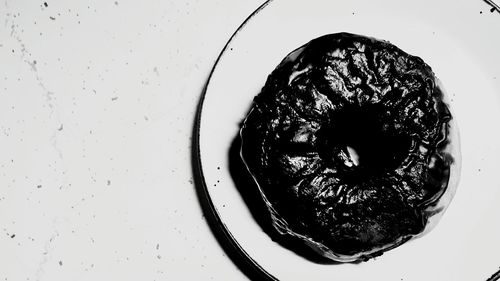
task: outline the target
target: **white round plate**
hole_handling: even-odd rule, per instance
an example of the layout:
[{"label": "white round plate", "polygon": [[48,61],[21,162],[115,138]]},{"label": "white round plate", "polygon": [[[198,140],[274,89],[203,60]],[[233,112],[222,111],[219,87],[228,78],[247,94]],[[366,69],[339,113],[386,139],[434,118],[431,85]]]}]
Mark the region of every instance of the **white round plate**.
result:
[{"label": "white round plate", "polygon": [[[499,270],[500,262],[500,124],[500,12],[491,12],[488,4],[480,0],[457,1],[447,0],[423,0],[417,1],[385,0],[373,1],[365,0],[343,1],[338,0],[288,1],[275,0],[264,4],[244,22],[224,48],[211,74],[200,106],[197,137],[199,158],[205,190],[212,209],[228,239],[262,276],[282,280],[403,280],[407,281],[436,280],[486,280]],[[250,180],[239,172],[238,145],[237,139],[241,123],[250,109],[253,98],[259,93],[268,75],[289,52],[319,36],[338,32],[348,32],[387,40],[409,53],[420,57],[431,66],[447,91],[460,130],[462,153],[462,168],[461,179],[454,198],[439,224],[429,233],[371,260],[357,264],[327,264],[313,261],[273,241],[265,231],[259,216],[265,214],[248,205],[259,203],[245,196],[255,195]]]}]

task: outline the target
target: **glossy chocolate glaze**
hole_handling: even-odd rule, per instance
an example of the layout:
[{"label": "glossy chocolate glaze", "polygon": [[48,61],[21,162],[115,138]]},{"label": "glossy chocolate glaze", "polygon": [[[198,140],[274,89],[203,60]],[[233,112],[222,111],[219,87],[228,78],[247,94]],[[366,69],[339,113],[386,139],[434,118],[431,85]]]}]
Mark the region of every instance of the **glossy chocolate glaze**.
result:
[{"label": "glossy chocolate glaze", "polygon": [[436,208],[448,185],[453,158],[448,152],[451,113],[443,100],[443,93],[430,67],[417,57],[409,55],[390,43],[362,36],[345,33],[338,33],[324,36],[313,40],[289,54],[269,76],[261,92],[255,99],[252,108],[241,129],[242,145],[241,155],[248,169],[257,183],[271,215],[273,224],[279,233],[296,237],[324,256],[337,261],[365,260],[401,244],[424,231],[430,216],[442,211],[443,207]]}]

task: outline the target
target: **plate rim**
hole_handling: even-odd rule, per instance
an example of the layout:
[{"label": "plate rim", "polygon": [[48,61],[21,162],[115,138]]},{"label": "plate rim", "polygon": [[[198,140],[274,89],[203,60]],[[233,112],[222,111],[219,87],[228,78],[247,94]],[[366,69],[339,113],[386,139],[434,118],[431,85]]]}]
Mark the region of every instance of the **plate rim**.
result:
[{"label": "plate rim", "polygon": [[[201,120],[204,102],[208,87],[215,71],[221,59],[227,51],[228,47],[241,30],[245,27],[248,22],[274,0],[266,0],[256,8],[236,29],[229,38],[220,52],[214,63],[203,88],[197,107],[194,123],[192,145],[193,149],[192,153],[193,163],[194,181],[200,203],[204,214],[213,233],[221,246],[235,264],[245,275],[251,279],[258,278],[255,280],[270,280],[274,281],[278,279],[268,272],[251,257],[236,240],[223,221],[214,204],[210,196],[203,171],[200,150],[200,136]],[[224,243],[229,243],[229,245],[224,245]]]}]

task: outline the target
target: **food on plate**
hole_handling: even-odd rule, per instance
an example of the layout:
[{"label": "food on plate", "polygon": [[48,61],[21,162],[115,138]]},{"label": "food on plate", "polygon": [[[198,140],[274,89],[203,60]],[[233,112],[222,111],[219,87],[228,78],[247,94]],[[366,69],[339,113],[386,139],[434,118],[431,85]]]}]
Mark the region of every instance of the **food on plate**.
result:
[{"label": "food on plate", "polygon": [[431,69],[421,58],[410,55],[386,41],[347,33],[335,33],[316,38],[287,55],[269,76],[262,90],[255,98],[252,107],[241,128],[241,156],[257,185],[271,217],[274,228],[281,234],[295,237],[323,256],[335,261],[346,262],[365,260],[381,254],[429,231],[437,222],[451,200],[459,177],[460,160],[458,132],[441,84]]}]

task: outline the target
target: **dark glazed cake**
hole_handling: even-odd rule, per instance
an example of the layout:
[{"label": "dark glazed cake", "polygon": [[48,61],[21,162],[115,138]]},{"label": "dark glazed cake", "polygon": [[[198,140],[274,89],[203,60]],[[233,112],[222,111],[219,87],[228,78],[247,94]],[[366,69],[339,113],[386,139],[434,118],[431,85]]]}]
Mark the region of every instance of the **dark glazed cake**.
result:
[{"label": "dark glazed cake", "polygon": [[431,69],[422,59],[408,54],[388,42],[346,33],[338,33],[323,36],[313,40],[289,54],[269,76],[261,92],[254,100],[253,106],[241,129],[242,145],[241,156],[257,184],[271,216],[274,228],[281,234],[296,237],[324,256],[336,261],[346,262],[369,259],[399,245],[429,230],[437,221],[451,199],[459,168],[458,135],[449,109],[444,100],[443,90]]}]

